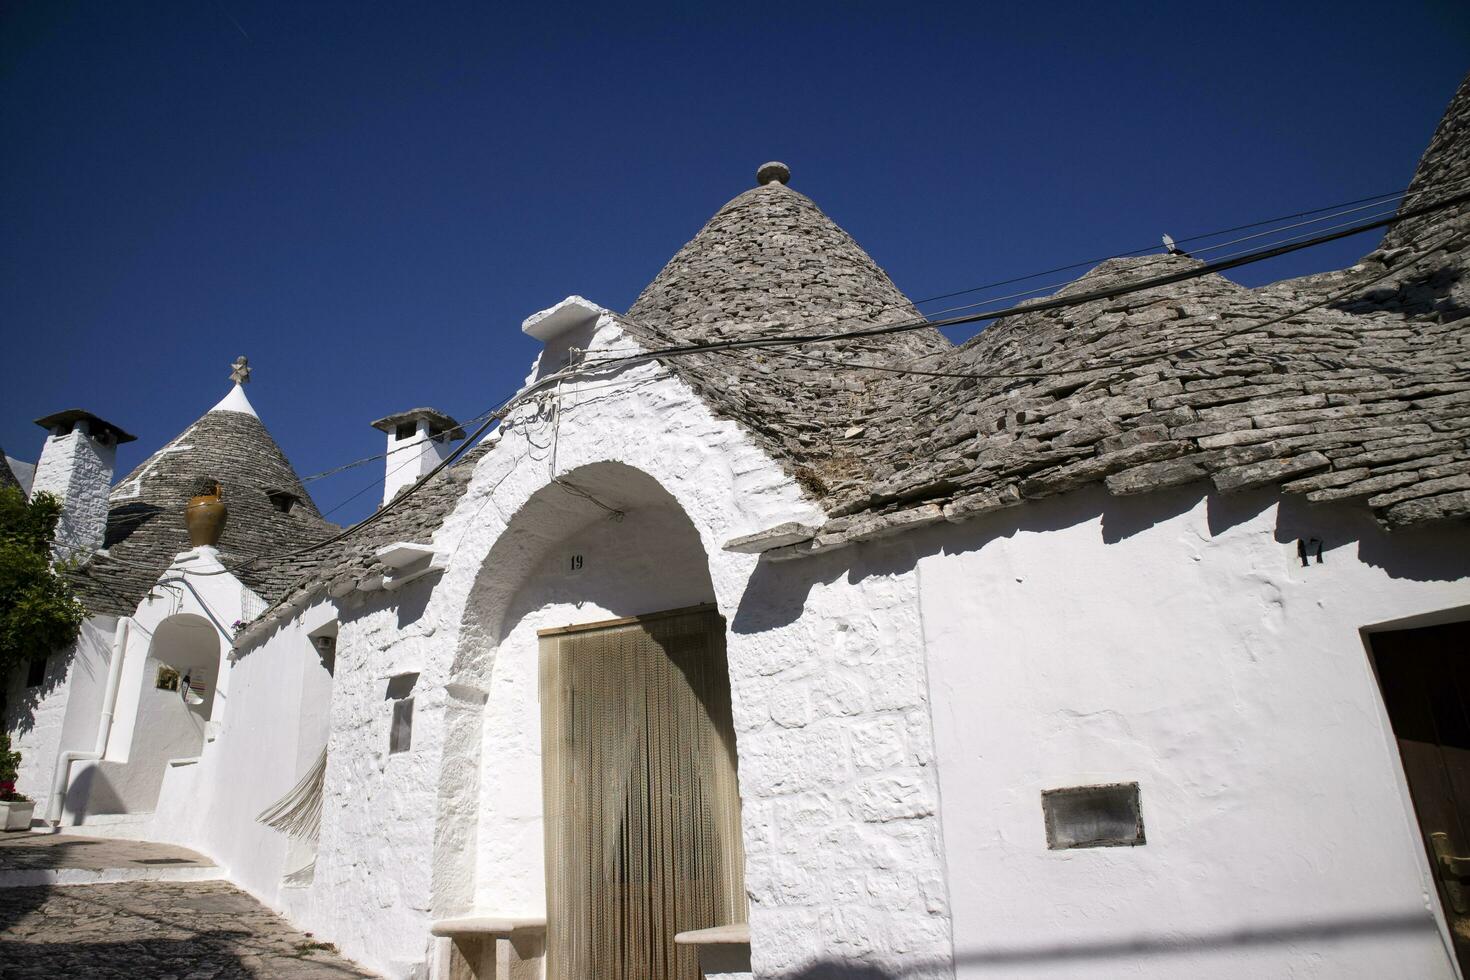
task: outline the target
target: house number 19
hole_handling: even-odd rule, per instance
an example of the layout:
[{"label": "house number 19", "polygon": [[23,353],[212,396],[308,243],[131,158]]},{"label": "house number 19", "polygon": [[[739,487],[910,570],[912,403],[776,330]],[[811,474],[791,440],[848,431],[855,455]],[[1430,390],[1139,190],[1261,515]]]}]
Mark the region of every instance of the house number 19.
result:
[{"label": "house number 19", "polygon": [[575,572],[579,571],[583,568],[584,562],[583,556],[580,554],[575,554],[570,557],[570,571]]}]

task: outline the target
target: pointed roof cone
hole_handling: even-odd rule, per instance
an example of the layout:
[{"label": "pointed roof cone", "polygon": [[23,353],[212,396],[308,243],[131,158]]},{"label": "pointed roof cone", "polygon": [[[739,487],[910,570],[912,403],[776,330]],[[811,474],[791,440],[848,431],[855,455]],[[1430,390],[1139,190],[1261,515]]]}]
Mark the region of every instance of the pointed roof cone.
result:
[{"label": "pointed roof cone", "polygon": [[237,382],[228,394],[209,411],[233,411],[259,418],[258,414],[246,396],[243,386]]},{"label": "pointed roof cone", "polygon": [[[921,320],[913,305],[870,256],[811,200],[786,186],[791,170],[773,161],[758,170],[759,185],[730,201],[674,256],[637,299],[623,324],[630,336],[649,347],[725,341],[795,333],[841,332]],[[753,349],[674,356],[665,362],[715,413],[739,422],[812,498],[824,499],[848,486],[860,475],[859,456],[866,448],[836,454],[828,437],[815,438],[813,432],[849,434],[854,442],[868,432],[868,422],[884,402],[908,397],[889,376],[867,371],[842,371],[812,360],[900,363],[952,348],[938,330],[925,326],[915,330],[819,344],[801,348]]]},{"label": "pointed roof cone", "polygon": [[[1417,167],[1401,210],[1422,206],[1466,190],[1465,181],[1470,178],[1470,74],[1466,74],[1446,109]],[[1470,202],[1453,208],[1409,219],[1390,227],[1382,242],[1382,249],[1412,247],[1451,225],[1470,212]],[[1458,250],[1450,262],[1460,268],[1470,257]]]},{"label": "pointed roof cone", "polygon": [[[238,384],[218,404],[129,473],[111,492],[105,547],[118,562],[100,559],[90,562],[78,575],[79,591],[91,612],[126,613],[132,611],[177,554],[191,549],[182,513],[200,481],[215,480],[221,485],[228,516],[218,549],[226,566],[244,558],[279,555],[330,535],[338,528],[323,519],[297,474],[253,409]],[[281,563],[266,559],[239,570],[238,578],[269,602],[290,576]]]},{"label": "pointed roof cone", "polygon": [[[663,338],[682,343],[718,341],[783,332],[854,328],[915,320],[920,314],[872,258],[810,199],[786,186],[791,171],[783,164],[771,161],[757,171],[758,186],[732,199],[674,256],[629,309],[628,318]],[[896,353],[926,353],[949,345],[936,331],[926,329],[875,339]]]}]

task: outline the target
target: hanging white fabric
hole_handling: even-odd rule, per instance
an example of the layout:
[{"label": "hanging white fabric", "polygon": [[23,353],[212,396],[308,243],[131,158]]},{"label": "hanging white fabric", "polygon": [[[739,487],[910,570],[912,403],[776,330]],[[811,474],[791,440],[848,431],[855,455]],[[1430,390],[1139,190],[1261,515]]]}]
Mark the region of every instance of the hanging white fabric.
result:
[{"label": "hanging white fabric", "polygon": [[256,820],[297,839],[316,841],[319,835],[327,754],[327,749],[325,745],[311,768],[288,793],[257,816]]}]

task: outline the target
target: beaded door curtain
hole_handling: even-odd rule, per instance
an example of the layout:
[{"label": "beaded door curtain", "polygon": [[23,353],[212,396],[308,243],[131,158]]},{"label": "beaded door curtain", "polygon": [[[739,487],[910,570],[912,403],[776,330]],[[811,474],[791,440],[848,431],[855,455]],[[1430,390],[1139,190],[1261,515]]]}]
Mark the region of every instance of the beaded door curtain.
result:
[{"label": "beaded door curtain", "polygon": [[548,891],[547,978],[553,980],[698,980],[697,947],[674,944],[678,932],[745,921],[746,908],[734,737],[722,618],[712,608],[660,615],[593,628],[546,631],[541,637],[541,684]]}]

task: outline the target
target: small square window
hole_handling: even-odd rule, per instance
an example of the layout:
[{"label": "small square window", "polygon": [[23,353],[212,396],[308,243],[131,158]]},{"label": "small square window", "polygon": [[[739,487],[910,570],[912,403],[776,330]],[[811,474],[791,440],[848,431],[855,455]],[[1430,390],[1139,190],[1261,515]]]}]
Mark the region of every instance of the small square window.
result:
[{"label": "small square window", "polygon": [[289,514],[300,500],[288,491],[268,491],[268,497],[274,510],[281,513]]},{"label": "small square window", "polygon": [[410,751],[411,739],[413,712],[413,701],[412,694],[419,676],[417,672],[395,675],[388,680],[386,691],[386,699],[393,702],[389,739],[389,755]]},{"label": "small square window", "polygon": [[394,701],[390,733],[389,750],[390,755],[409,751],[411,744],[413,709],[414,703],[412,697]]},{"label": "small square window", "polygon": [[160,665],[157,672],[155,683],[155,689],[169,691],[178,691],[180,683],[180,676],[177,670],[166,665]]},{"label": "small square window", "polygon": [[1112,784],[1063,788],[1042,792],[1042,799],[1047,839],[1049,849],[1062,849],[1117,846],[1137,846],[1145,843],[1143,823],[1141,815],[1139,787],[1137,783]]},{"label": "small square window", "polygon": [[28,663],[27,669],[26,686],[30,688],[41,686],[44,682],[48,657],[42,656],[31,659]]}]

